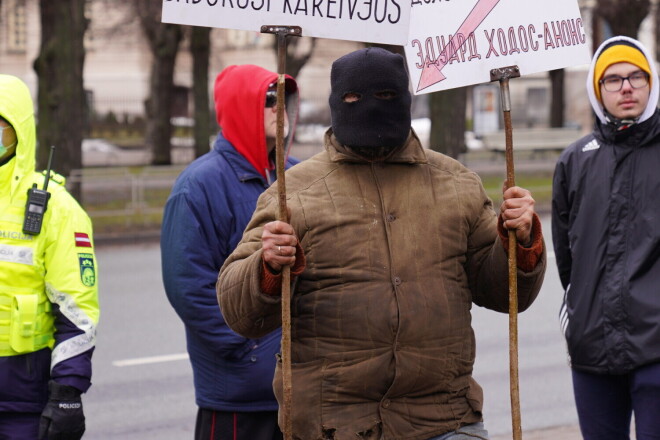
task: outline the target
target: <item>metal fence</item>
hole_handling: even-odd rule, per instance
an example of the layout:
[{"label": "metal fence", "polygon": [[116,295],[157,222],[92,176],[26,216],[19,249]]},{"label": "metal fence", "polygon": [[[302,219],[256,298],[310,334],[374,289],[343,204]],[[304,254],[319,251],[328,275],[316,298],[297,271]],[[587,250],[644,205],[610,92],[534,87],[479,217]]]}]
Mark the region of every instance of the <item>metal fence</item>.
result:
[{"label": "metal fence", "polygon": [[175,180],[185,165],[167,166],[125,167],[89,168],[73,171],[67,180],[68,185],[81,184],[81,204],[91,218],[94,226],[95,238],[131,237],[157,234],[160,230],[163,208]]}]

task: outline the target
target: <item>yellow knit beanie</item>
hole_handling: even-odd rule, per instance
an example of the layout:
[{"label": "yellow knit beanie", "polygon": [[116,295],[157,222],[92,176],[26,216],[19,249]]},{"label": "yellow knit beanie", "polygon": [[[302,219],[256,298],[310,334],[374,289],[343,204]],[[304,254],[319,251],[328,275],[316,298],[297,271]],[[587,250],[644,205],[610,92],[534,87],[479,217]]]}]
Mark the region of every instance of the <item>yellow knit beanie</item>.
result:
[{"label": "yellow knit beanie", "polygon": [[599,83],[606,69],[610,66],[617,63],[624,62],[630,63],[638,67],[642,70],[649,74],[651,79],[651,69],[648,61],[642,52],[638,48],[623,42],[618,42],[602,51],[595,64],[593,81],[595,93],[598,100],[601,101],[600,85]]}]

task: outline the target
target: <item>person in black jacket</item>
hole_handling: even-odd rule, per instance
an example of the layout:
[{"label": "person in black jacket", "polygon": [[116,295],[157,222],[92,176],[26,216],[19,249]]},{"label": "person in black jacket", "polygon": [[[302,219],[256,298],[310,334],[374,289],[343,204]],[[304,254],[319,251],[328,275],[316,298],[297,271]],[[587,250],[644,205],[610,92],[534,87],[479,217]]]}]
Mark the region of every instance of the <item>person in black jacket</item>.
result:
[{"label": "person in black jacket", "polygon": [[587,91],[597,118],[593,132],[568,147],[559,158],[554,174],[552,212],[552,232],[557,265],[565,294],[560,316],[571,362],[574,393],[582,434],[585,439],[612,440],[629,439],[631,417],[634,412],[637,440],[660,439],[660,285],[660,116],[657,108],[659,87],[655,63],[646,48],[635,39],[619,36],[605,41],[594,54],[587,80]]}]

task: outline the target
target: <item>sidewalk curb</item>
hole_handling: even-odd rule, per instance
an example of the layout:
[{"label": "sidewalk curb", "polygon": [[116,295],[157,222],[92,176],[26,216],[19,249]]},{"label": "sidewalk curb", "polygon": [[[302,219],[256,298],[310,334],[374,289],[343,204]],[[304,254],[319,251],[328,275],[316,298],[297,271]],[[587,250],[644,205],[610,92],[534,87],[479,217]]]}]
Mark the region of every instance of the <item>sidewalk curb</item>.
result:
[{"label": "sidewalk curb", "polygon": [[[559,439],[564,440],[581,440],[583,439],[578,425],[568,425],[564,426],[560,426],[529,431],[523,430],[523,438],[526,440],[555,440]],[[492,436],[490,440],[511,440],[512,436],[511,433],[507,434]]]}]

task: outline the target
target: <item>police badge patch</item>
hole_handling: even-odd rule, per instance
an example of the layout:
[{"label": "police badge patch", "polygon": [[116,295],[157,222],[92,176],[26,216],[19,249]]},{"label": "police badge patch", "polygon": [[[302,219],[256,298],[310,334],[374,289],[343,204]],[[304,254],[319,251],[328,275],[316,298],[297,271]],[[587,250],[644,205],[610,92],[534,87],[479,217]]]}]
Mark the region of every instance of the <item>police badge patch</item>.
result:
[{"label": "police badge patch", "polygon": [[95,271],[93,254],[85,253],[78,253],[80,269],[81,280],[84,285],[90,287],[94,286],[96,282],[96,276]]}]

